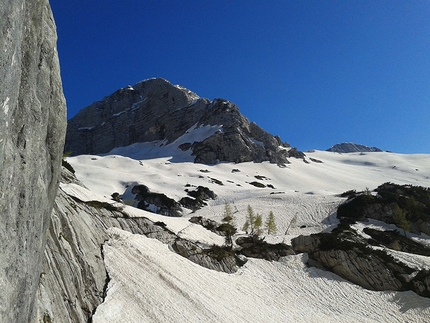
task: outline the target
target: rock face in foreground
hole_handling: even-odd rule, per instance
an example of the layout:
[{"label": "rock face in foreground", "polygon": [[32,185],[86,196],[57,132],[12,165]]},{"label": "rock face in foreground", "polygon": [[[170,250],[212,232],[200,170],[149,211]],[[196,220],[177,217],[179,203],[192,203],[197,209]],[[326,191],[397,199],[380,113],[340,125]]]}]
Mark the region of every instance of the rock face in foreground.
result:
[{"label": "rock face in foreground", "polygon": [[326,151],[342,153],[361,152],[382,152],[382,150],[376,147],[369,147],[364,145],[352,143],[340,143],[342,144],[337,144],[328,149]]},{"label": "rock face in foreground", "polygon": [[0,173],[0,317],[2,322],[32,322],[34,302],[40,274],[40,266],[46,239],[46,234],[58,184],[58,180],[66,126],[65,102],[62,90],[56,46],[56,30],[48,0],[5,0],[0,2]]},{"label": "rock face in foreground", "polygon": [[238,270],[237,258],[232,252],[225,251],[223,247],[207,249],[203,248],[197,243],[183,239],[168,229],[163,222],[154,222],[144,217],[132,217],[126,211],[123,204],[117,202],[83,201],[67,192],[67,186],[79,187],[86,191],[85,187],[70,171],[63,168],[61,186],[58,191],[53,210],[41,269],[39,288],[37,292],[37,323],[56,322],[68,323],[83,322],[90,322],[93,315],[97,308],[104,300],[109,277],[104,264],[103,246],[109,238],[108,228],[118,228],[136,234],[144,235],[150,238],[157,239],[182,256],[202,266],[210,269],[232,273]]},{"label": "rock face in foreground", "polygon": [[163,79],[150,79],[117,91],[112,94],[80,111],[76,116],[69,120],[66,141],[65,150],[75,155],[84,154],[100,154],[107,153],[116,147],[123,147],[138,142],[164,141],[167,145],[182,136],[193,127],[218,126],[218,131],[206,137],[195,138],[181,145],[181,150],[191,150],[196,162],[203,163],[214,163],[221,161],[241,162],[250,161],[270,161],[274,163],[287,163],[288,151],[279,147],[283,145],[280,138],[268,133],[254,123],[250,123],[239,111],[238,107],[227,100],[217,99],[210,101],[180,86],[175,86]]}]

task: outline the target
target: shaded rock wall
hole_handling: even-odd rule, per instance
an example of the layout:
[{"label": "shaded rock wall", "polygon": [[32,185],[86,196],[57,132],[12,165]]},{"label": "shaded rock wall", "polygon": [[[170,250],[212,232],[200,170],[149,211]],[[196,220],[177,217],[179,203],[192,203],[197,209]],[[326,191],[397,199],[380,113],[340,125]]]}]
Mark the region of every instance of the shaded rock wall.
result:
[{"label": "shaded rock wall", "polygon": [[288,151],[278,147],[282,145],[280,138],[269,134],[254,123],[250,123],[239,111],[238,107],[227,100],[219,99],[209,101],[182,87],[173,85],[163,79],[150,79],[120,90],[89,106],[80,111],[76,116],[69,120],[66,139],[65,150],[75,155],[84,154],[100,154],[107,153],[116,147],[127,146],[137,142],[149,142],[160,140],[170,143],[184,134],[194,125],[201,126],[221,126],[222,130],[209,137],[187,143],[180,147],[184,150],[192,149],[196,162],[210,164],[222,161],[242,162],[247,161],[270,161],[276,163],[287,163]]},{"label": "shaded rock wall", "polygon": [[114,148],[129,145],[136,142],[144,142],[158,140],[165,140],[172,141],[181,135],[188,129],[197,122],[202,112],[207,106],[205,100],[196,101],[200,98],[190,91],[174,86],[163,79],[151,79],[117,91],[101,100],[92,104],[79,112],[76,116],[69,120],[65,147],[65,151],[70,152],[74,155],[107,153]]},{"label": "shaded rock wall", "polygon": [[62,90],[56,46],[56,30],[48,0],[5,0],[0,2],[0,201],[0,317],[2,322],[28,322],[32,320],[35,295],[40,275],[40,265],[46,238],[46,232],[57,188],[66,124],[65,102]]}]

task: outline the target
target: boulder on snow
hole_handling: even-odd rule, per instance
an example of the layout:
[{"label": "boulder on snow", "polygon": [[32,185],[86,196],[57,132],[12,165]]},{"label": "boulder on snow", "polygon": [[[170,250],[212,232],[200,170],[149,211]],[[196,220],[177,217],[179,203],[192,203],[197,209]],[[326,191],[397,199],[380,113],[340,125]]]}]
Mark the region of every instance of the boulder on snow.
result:
[{"label": "boulder on snow", "polygon": [[190,191],[192,190],[187,189],[185,190],[189,196],[185,197],[182,198],[179,202],[182,206],[192,210],[195,211],[207,205],[206,201],[210,199],[215,199],[216,195],[213,191],[206,187],[200,186],[199,186],[194,190]]},{"label": "boulder on snow", "polygon": [[151,192],[147,186],[143,185],[137,185],[132,188],[132,194],[136,195],[135,199],[139,202],[137,206],[138,208],[155,213],[174,217],[178,217],[182,216],[182,209],[179,203],[162,193],[157,193]]}]

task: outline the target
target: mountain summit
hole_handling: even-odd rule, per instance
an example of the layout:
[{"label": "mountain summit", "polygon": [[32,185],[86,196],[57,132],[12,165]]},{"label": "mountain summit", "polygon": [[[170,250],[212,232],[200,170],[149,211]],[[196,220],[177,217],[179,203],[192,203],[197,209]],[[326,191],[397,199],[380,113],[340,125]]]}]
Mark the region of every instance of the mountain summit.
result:
[{"label": "mountain summit", "polygon": [[146,80],[119,90],[99,101],[94,103],[80,111],[76,116],[69,120],[66,139],[65,150],[75,155],[86,154],[103,154],[111,152],[114,148],[129,146],[136,143],[152,143],[158,147],[164,147],[175,144],[174,148],[180,152],[188,151],[194,158],[194,162],[212,164],[219,161],[240,162],[253,161],[257,162],[266,161],[281,164],[287,162],[289,144],[281,142],[280,137],[271,135],[256,124],[251,122],[239,112],[239,108],[231,102],[223,99],[208,100],[181,86],[175,85],[161,78]]},{"label": "mountain summit", "polygon": [[369,147],[361,144],[349,143],[341,143],[335,145],[328,149],[326,151],[342,153],[361,152],[382,152],[382,150],[376,147]]}]

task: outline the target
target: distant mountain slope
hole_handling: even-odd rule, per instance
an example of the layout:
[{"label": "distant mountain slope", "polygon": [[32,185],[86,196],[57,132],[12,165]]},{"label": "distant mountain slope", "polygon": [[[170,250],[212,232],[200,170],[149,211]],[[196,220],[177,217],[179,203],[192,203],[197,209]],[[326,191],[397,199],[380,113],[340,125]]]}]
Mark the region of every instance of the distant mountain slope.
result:
[{"label": "distant mountain slope", "polygon": [[382,152],[382,150],[376,147],[369,147],[361,144],[349,143],[341,143],[335,145],[328,149],[326,150],[328,151],[341,153],[362,152]]},{"label": "distant mountain slope", "polygon": [[178,148],[184,151],[190,151],[195,158],[195,162],[212,164],[221,161],[241,162],[250,161],[260,162],[265,161],[276,163],[286,163],[288,155],[287,144],[283,144],[279,138],[268,133],[242,115],[236,105],[226,100],[220,99],[209,100],[200,97],[196,94],[180,86],[174,85],[163,79],[150,79],[117,91],[100,101],[96,102],[80,111],[76,116],[69,120],[65,146],[65,151],[70,152],[74,155],[87,154],[101,154],[108,153],[113,149],[119,147],[125,147],[135,143],[155,142],[159,145],[167,145],[190,132],[203,127],[211,126],[214,131],[192,138],[187,141],[183,140]]}]

